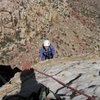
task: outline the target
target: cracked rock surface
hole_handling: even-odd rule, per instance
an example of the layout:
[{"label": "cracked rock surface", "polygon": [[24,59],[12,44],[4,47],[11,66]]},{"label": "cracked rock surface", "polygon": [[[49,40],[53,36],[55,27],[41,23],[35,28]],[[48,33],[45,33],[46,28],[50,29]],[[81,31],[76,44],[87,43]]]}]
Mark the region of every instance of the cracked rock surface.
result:
[{"label": "cracked rock surface", "polygon": [[[33,66],[34,67],[39,70],[52,76],[58,79],[63,82],[68,84],[69,86],[73,87],[90,96],[96,97],[95,98],[96,100],[100,100],[100,72],[99,74],[100,68],[100,58],[96,59],[92,59],[88,60],[87,59],[83,60],[75,60],[71,61],[65,58],[63,59],[59,59],[61,60],[55,59],[55,61],[52,60],[48,61],[41,62]],[[85,100],[88,98],[75,92],[65,87],[64,87],[52,79],[38,73],[39,72],[34,72],[36,73],[36,77],[37,81],[41,83],[50,88],[50,90],[59,94],[63,94],[65,95],[61,97],[64,98],[66,99],[64,100]],[[10,84],[8,83],[0,88],[0,100],[6,94],[11,94],[18,93],[20,90],[20,83],[21,85],[20,77],[20,73],[17,73],[11,80]]]}]

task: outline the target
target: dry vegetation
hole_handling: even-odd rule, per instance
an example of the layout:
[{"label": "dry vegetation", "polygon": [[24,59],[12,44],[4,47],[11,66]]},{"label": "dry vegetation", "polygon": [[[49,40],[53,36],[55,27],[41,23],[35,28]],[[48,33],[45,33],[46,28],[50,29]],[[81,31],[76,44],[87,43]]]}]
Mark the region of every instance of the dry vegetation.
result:
[{"label": "dry vegetation", "polygon": [[[24,60],[25,61],[29,60],[29,61],[34,63],[38,61],[38,51],[42,44],[42,42],[45,38],[49,38],[52,42],[56,49],[57,50],[56,57],[61,57],[66,56],[70,57],[74,55],[89,54],[93,54],[97,52],[100,53],[100,35],[98,30],[96,26],[100,24],[95,22],[96,21],[95,17],[90,14],[87,14],[91,16],[88,16],[81,11],[86,11],[86,10],[82,8],[83,7],[85,2],[82,2],[82,0],[78,0],[73,2],[70,0],[67,4],[66,0],[33,0],[5,0],[1,0],[0,3],[0,63],[3,64],[11,64],[13,65],[18,64],[22,64]],[[99,12],[96,10],[98,12],[94,12],[99,16]],[[80,7],[79,4],[83,4],[82,5],[81,9]],[[79,8],[80,12],[76,10]],[[91,4],[90,2],[87,4]],[[99,18],[98,16],[98,20],[99,22]]]}]

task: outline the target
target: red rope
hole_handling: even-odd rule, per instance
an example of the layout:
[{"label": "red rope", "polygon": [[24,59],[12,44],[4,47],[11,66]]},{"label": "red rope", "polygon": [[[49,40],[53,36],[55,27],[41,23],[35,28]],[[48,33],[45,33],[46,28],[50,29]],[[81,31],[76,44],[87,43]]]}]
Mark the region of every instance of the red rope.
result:
[{"label": "red rope", "polygon": [[96,99],[80,91],[72,87],[67,84],[64,83],[50,75],[47,74],[37,70],[38,69],[33,69],[37,72],[39,72],[39,73],[44,75],[53,79],[62,85],[78,93],[82,95],[83,95],[89,99],[87,100],[96,100]]}]

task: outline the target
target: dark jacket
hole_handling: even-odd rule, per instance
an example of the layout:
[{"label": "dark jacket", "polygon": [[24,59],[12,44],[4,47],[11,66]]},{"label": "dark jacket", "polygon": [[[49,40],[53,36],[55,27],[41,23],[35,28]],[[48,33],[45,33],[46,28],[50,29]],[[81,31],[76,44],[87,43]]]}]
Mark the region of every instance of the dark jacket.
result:
[{"label": "dark jacket", "polygon": [[21,90],[18,94],[6,96],[4,96],[2,100],[42,100],[42,97],[44,91],[46,95],[43,97],[47,97],[45,96],[49,93],[49,89],[42,84],[37,82],[35,76],[34,72],[31,68],[31,70],[26,70],[22,72],[20,77],[22,82],[21,86]]}]

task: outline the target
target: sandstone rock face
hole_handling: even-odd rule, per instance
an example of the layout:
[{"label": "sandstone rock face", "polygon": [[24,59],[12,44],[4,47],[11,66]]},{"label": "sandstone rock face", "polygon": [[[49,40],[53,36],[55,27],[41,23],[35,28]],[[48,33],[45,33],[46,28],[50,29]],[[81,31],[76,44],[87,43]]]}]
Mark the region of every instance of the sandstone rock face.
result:
[{"label": "sandstone rock face", "polygon": [[46,38],[50,39],[52,43],[55,47],[57,52],[55,57],[69,56],[85,54],[93,54],[97,52],[99,56],[100,52],[100,35],[98,31],[95,31],[91,30],[91,27],[94,27],[94,21],[85,16],[80,13],[76,12],[76,11],[68,5],[70,4],[65,1],[67,0],[8,0],[0,0],[0,62],[1,64],[22,65],[23,61],[28,61],[34,63],[38,61],[38,53],[39,49],[41,46],[44,39]]},{"label": "sandstone rock face", "polygon": [[[96,59],[86,60],[78,60],[76,61],[75,59],[72,61],[65,58],[63,59],[55,59],[55,61],[52,60],[50,61],[41,62],[33,66],[35,68],[56,78],[65,83],[69,84],[69,86],[73,87],[90,96],[94,96],[96,100],[100,100],[100,73],[99,75],[100,67],[99,69],[100,63],[100,58]],[[59,94],[65,94],[65,96],[61,97],[66,99],[64,100],[85,100],[88,98],[84,96],[76,93],[73,91],[65,87],[63,88],[61,87],[64,87],[52,79],[40,74],[37,72],[35,72],[37,81],[41,83],[50,88],[53,92],[57,92]],[[0,88],[0,100],[1,100],[4,95],[14,94],[19,92],[21,87],[20,74],[21,73],[17,73],[14,77],[14,78],[11,79],[10,83],[8,83]]]},{"label": "sandstone rock face", "polygon": [[93,29],[96,30],[97,29],[100,33],[100,5],[99,7],[100,1],[98,0],[94,0],[96,1],[90,0],[84,0],[84,2],[83,4],[83,0],[73,0],[75,1],[71,0],[67,0],[72,8],[79,12],[80,12],[84,15],[88,17],[89,19],[94,20],[94,22],[95,26],[93,28],[92,26],[92,31]]}]

